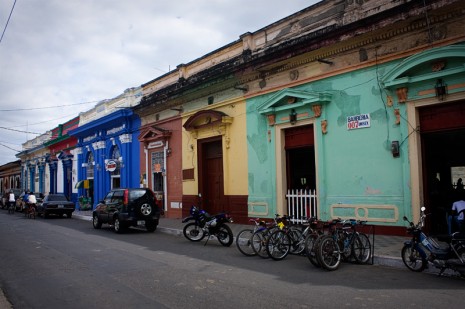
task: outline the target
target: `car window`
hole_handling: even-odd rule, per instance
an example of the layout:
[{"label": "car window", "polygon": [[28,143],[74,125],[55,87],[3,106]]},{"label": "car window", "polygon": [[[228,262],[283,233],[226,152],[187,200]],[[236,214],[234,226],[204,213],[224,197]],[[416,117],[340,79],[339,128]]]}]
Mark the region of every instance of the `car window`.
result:
[{"label": "car window", "polygon": [[136,200],[141,198],[146,194],[146,190],[130,190],[130,193],[129,198],[131,202],[137,201]]},{"label": "car window", "polygon": [[67,200],[66,196],[62,195],[49,195],[47,199],[49,201],[67,201]]},{"label": "car window", "polygon": [[104,202],[107,203],[111,203],[111,200],[113,193],[112,191],[108,193],[104,199]]},{"label": "car window", "polygon": [[112,203],[121,203],[123,202],[124,192],[123,190],[117,190],[119,191],[115,191],[112,198]]}]

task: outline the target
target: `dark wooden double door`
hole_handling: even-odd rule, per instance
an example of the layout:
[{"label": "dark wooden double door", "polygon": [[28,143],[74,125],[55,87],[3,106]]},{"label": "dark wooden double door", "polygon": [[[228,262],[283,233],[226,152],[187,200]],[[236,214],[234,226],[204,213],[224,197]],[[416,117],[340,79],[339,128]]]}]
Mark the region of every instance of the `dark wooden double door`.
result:
[{"label": "dark wooden double door", "polygon": [[214,138],[212,139],[207,139],[199,142],[199,192],[201,195],[201,207],[211,214],[215,214],[219,212],[228,212],[228,203],[224,193],[223,155],[221,138]]}]

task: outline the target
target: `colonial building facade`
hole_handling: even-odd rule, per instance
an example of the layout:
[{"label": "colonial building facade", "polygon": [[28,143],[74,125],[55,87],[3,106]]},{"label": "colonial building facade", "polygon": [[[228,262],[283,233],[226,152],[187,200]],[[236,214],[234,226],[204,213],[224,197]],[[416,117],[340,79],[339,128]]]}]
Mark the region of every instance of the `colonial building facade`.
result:
[{"label": "colonial building facade", "polygon": [[46,161],[48,165],[50,178],[48,189],[39,192],[54,193],[64,193],[70,200],[77,201],[77,194],[73,193],[73,186],[76,182],[76,170],[74,156],[73,154],[77,139],[74,137],[69,136],[68,132],[78,126],[79,122],[79,117],[76,117],[60,125],[52,130],[52,136],[50,140],[43,145],[48,148],[48,153],[46,156]]},{"label": "colonial building facade", "polygon": [[[380,0],[350,1],[325,0],[254,32],[243,34],[235,41],[136,88],[129,89],[120,97],[102,102],[89,111],[80,115],[79,126],[67,134],[77,139],[76,149],[59,153],[65,161],[72,153],[75,166],[70,173],[76,176],[74,188],[80,196],[90,198],[93,206],[110,188],[144,186],[154,189],[168,217],[176,218],[186,215],[193,203],[211,212],[228,211],[239,222],[247,222],[248,217],[272,217],[276,214],[289,214],[300,208],[302,214],[322,218],[355,218],[375,224],[378,232],[405,234],[404,215],[418,219],[420,205],[431,209],[428,227],[439,232],[446,231],[446,216],[457,191],[459,179],[465,177],[465,15],[465,2],[457,0],[409,1]],[[19,156],[23,166],[23,187],[40,186],[42,159],[48,157],[36,146],[28,145]]]},{"label": "colonial building facade", "polygon": [[[308,189],[314,192],[310,214],[325,219],[338,217],[368,220],[391,233],[404,233],[402,216],[418,217],[420,206],[426,205],[434,212],[429,226],[443,229],[449,200],[438,203],[431,193],[437,179],[442,183],[440,194],[447,196],[448,190],[464,172],[464,99],[465,94],[463,64],[465,35],[463,21],[465,6],[464,1],[440,0],[426,3],[414,1],[327,1],[319,3],[255,32],[242,35],[239,40],[189,63],[180,65],[173,71],[143,85],[144,97],[135,109],[148,131],[140,139],[148,149],[150,139],[159,139],[163,152],[163,166],[174,166],[163,171],[168,179],[182,177],[182,199],[177,190],[171,200],[169,188],[165,193],[168,200],[167,210],[178,215],[180,204],[185,215],[192,203],[200,204],[209,211],[228,211],[242,220],[252,216],[270,217],[289,212],[289,190]],[[176,131],[181,133],[182,141],[180,150],[166,144]],[[183,127],[166,129],[161,123],[166,122],[178,123],[180,118]],[[170,153],[182,153],[182,158],[166,155]],[[142,173],[146,175],[154,173],[146,169]],[[147,180],[146,185],[153,186],[155,182]]]},{"label": "colonial building facade", "polygon": [[113,99],[102,101],[89,111],[81,113],[78,127],[69,132],[69,135],[78,139],[74,153],[76,162],[76,184],[73,186],[77,189],[81,208],[92,208],[104,197],[110,189],[122,187],[140,187],[139,144],[137,138],[139,134],[140,119],[130,108],[138,104],[141,96],[140,87],[127,89],[123,94]]}]

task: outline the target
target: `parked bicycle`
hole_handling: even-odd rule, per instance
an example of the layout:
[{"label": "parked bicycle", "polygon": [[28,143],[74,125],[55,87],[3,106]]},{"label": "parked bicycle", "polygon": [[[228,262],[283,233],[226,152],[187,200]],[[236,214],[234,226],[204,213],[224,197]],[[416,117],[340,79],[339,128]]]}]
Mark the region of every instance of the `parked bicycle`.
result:
[{"label": "parked bicycle", "polygon": [[286,224],[288,224],[286,215],[281,218],[279,214],[275,214],[275,217],[273,221],[265,226],[260,227],[257,231],[253,233],[252,238],[252,249],[259,257],[264,258],[270,258],[266,250],[266,243],[268,238],[272,233],[278,229],[282,229]]},{"label": "parked bicycle", "polygon": [[247,256],[254,256],[258,254],[253,250],[252,243],[252,238],[253,234],[259,230],[260,228],[265,227],[266,229],[266,222],[257,218],[255,219],[249,219],[249,222],[253,222],[255,225],[253,229],[251,228],[244,229],[239,232],[236,238],[236,245],[239,251],[243,254]]},{"label": "parked bicycle", "polygon": [[315,241],[314,248],[318,262],[323,268],[331,271],[338,269],[339,266],[342,260],[348,261],[352,259],[359,263],[367,263],[370,259],[372,250],[371,243],[367,235],[357,231],[357,226],[361,226],[366,224],[366,221],[357,221],[353,219],[344,221],[340,219],[335,219],[328,223],[329,228],[329,232],[320,237]]},{"label": "parked bicycle", "polygon": [[305,240],[308,234],[313,233],[313,231],[311,227],[313,222],[317,219],[313,217],[308,219],[304,229],[302,231],[302,226],[296,225],[289,225],[279,230],[273,232],[267,240],[266,247],[267,252],[269,257],[275,260],[281,260],[285,258],[289,253],[294,254],[301,254],[305,249]]}]

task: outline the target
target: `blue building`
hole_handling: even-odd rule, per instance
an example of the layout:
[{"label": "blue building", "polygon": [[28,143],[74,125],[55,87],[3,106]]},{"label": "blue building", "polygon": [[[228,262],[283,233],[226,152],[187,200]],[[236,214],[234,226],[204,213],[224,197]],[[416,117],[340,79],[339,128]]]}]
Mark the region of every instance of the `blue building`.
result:
[{"label": "blue building", "polygon": [[75,186],[78,190],[78,195],[81,201],[85,198],[90,199],[90,205],[93,207],[105,196],[108,191],[114,188],[125,187],[139,187],[140,181],[140,156],[139,143],[137,139],[140,122],[139,118],[130,108],[121,109],[99,118],[82,124],[77,128],[69,132],[70,136],[75,136],[78,140],[75,153],[77,156],[77,182]]}]

